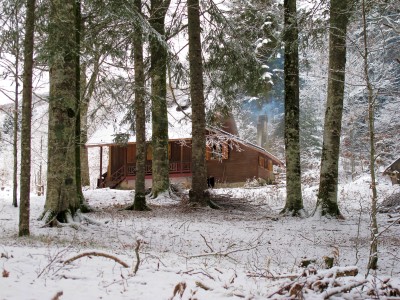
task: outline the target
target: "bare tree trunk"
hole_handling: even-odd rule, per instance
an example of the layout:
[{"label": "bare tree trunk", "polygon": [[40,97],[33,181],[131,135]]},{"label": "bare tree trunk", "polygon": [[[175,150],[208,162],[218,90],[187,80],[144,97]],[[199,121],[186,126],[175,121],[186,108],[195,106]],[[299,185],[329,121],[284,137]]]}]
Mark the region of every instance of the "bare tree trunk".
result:
[{"label": "bare tree trunk", "polygon": [[88,117],[87,117],[89,105],[89,99],[82,97],[80,105],[81,134],[80,141],[81,173],[81,178],[82,186],[90,186],[89,166],[88,155],[88,149],[84,146],[87,142],[88,138]]},{"label": "bare tree trunk", "polygon": [[76,58],[74,54],[76,50],[76,40],[75,29],[75,0],[51,0],[50,7],[49,45],[51,54],[50,61],[50,86],[49,109],[48,152],[48,166],[46,202],[43,217],[46,224],[56,218],[62,222],[69,222],[80,206],[80,198],[78,194],[76,170],[76,119],[78,113],[76,103]]},{"label": "bare tree trunk", "polygon": [[[166,75],[167,53],[166,45],[162,43],[155,37],[151,37],[150,41],[151,63],[150,71],[151,83],[152,119],[152,176],[153,180],[152,187],[152,196],[156,197],[163,192],[168,191],[169,187],[169,170],[168,147],[168,122],[166,96]],[[163,37],[165,36],[165,16],[171,0],[151,0],[151,16],[149,21],[152,27]]]},{"label": "bare tree trunk", "polygon": [[299,77],[298,54],[298,32],[297,23],[296,0],[284,0],[284,23],[285,61],[284,65],[285,83],[285,138],[286,172],[287,192],[286,203],[282,213],[286,214],[299,215],[303,207],[301,184],[300,154],[299,131]]},{"label": "bare tree trunk", "polygon": [[30,212],[30,189],[31,167],[31,129],[32,107],[32,79],[33,59],[34,37],[35,9],[35,0],[27,0],[25,28],[24,51],[24,63],[23,86],[22,122],[21,133],[21,164],[20,187],[20,205],[19,228],[19,236],[25,236],[30,234],[29,224]]},{"label": "bare tree trunk", "polygon": [[[143,55],[143,36],[141,25],[137,23],[135,26],[135,34],[133,43],[135,75],[135,100],[134,104],[135,110],[135,120],[136,142],[136,170],[135,193],[133,205],[132,209],[140,211],[149,210],[146,204],[145,191],[145,174],[146,154],[145,119],[145,81]],[[139,13],[141,13],[142,0],[135,0],[135,5]]]},{"label": "bare tree trunk", "polygon": [[14,11],[14,16],[16,23],[15,46],[16,53],[15,54],[15,91],[14,114],[13,118],[14,122],[13,131],[13,154],[14,158],[13,165],[13,201],[12,203],[14,207],[18,207],[17,197],[18,183],[18,136],[19,100],[19,57],[20,53],[19,42],[19,31],[18,20],[19,16],[18,15],[19,11],[18,9],[19,5],[17,4]]},{"label": "bare tree trunk", "polygon": [[[80,139],[80,143],[81,175],[81,182],[82,186],[89,186],[90,184],[89,166],[88,155],[88,149],[84,146],[87,142],[88,138],[88,115],[89,103],[91,98],[91,94],[85,92],[89,89],[87,89],[87,79],[86,75],[87,65],[86,63],[80,63],[80,88],[81,92],[80,97],[80,132],[81,130]],[[85,33],[85,29],[84,22],[81,16],[78,16],[77,21],[80,19],[80,45],[84,39]],[[96,79],[98,71],[94,70],[93,69],[93,73],[95,73]]]},{"label": "bare tree trunk", "polygon": [[370,269],[377,270],[378,254],[378,234],[377,211],[377,195],[375,171],[375,140],[374,123],[375,101],[373,93],[373,88],[371,84],[368,72],[369,67],[368,60],[369,53],[368,49],[367,38],[366,10],[365,9],[365,0],[363,0],[362,3],[363,25],[363,30],[364,52],[363,58],[364,62],[364,75],[367,89],[368,93],[368,120],[370,143],[370,158],[369,160],[371,180],[372,197],[371,202],[371,236],[370,253],[368,265],[368,272]]},{"label": "bare tree trunk", "polygon": [[188,23],[189,45],[190,82],[190,91],[192,107],[192,168],[193,172],[192,179],[192,188],[189,193],[190,201],[206,206],[209,199],[206,192],[207,184],[206,151],[206,132],[205,109],[205,105],[203,87],[203,70],[201,50],[200,19],[200,9],[199,0],[188,0]]},{"label": "bare tree trunk", "polygon": [[325,115],[322,156],[321,160],[320,183],[317,202],[316,213],[323,215],[340,216],[340,213],[337,201],[339,154],[343,106],[346,58],[346,35],[349,16],[348,0],[331,0],[330,11],[329,46],[329,61],[327,103]]}]

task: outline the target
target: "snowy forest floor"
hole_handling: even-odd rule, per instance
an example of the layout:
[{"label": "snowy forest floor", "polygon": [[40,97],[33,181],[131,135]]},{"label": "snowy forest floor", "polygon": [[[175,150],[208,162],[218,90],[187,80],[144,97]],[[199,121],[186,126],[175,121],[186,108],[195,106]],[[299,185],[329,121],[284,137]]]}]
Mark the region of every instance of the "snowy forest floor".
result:
[{"label": "snowy forest floor", "polygon": [[[81,224],[78,230],[71,227],[51,228],[41,228],[42,223],[36,220],[43,208],[45,197],[31,196],[31,237],[17,238],[19,210],[11,206],[11,191],[7,188],[0,193],[0,299],[223,299],[288,299],[291,293],[297,299],[366,299],[379,295],[380,299],[400,299],[400,238],[399,213],[382,213],[378,215],[381,234],[379,241],[379,270],[371,273],[366,283],[347,292],[339,292],[348,286],[362,283],[365,278],[370,239],[369,190],[368,180],[364,179],[341,186],[340,209],[346,219],[340,220],[314,217],[304,218],[284,217],[278,214],[285,204],[285,187],[270,186],[257,188],[216,189],[212,191],[222,195],[221,209],[193,208],[174,199],[164,198],[149,201],[151,212],[136,212],[120,210],[132,202],[132,192],[106,189],[84,191],[88,202],[98,211],[86,214],[101,225]],[[84,252],[99,252],[111,255],[128,264],[128,269],[111,259],[93,255],[83,257],[65,265],[66,260]],[[315,205],[316,187],[304,189],[304,203],[307,211],[312,212]],[[381,200],[400,191],[386,182],[379,185]],[[340,272],[353,270],[352,266],[358,266],[358,275],[341,277]],[[335,268],[326,271],[325,257],[332,257]],[[139,241],[140,245],[138,252],[140,263],[136,275],[133,270],[137,264],[136,250]],[[312,264],[307,268],[300,266],[304,260],[311,260]]]}]

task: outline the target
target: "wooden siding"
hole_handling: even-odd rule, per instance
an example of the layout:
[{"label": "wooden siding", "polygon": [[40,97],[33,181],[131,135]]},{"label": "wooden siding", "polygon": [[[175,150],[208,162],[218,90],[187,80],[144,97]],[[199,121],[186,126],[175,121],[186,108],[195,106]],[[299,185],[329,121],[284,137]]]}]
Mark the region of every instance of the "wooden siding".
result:
[{"label": "wooden siding", "polygon": [[[229,142],[225,142],[228,143],[221,148],[220,155],[212,155],[211,150],[207,151],[207,169],[208,177],[213,177],[216,183],[227,183],[244,182],[249,179],[258,178],[262,178],[270,181],[274,181],[273,166],[274,162],[278,163],[275,159],[273,160],[266,154],[244,144],[236,145],[232,148],[227,146]],[[124,147],[118,146],[110,146],[110,158],[109,173],[107,177],[108,181],[116,182],[120,173],[124,171],[124,175],[130,178],[134,177],[136,172],[136,145],[130,144]],[[169,141],[170,161],[170,174],[191,176],[191,142],[187,141],[183,144],[179,141]],[[151,160],[147,160],[146,165],[146,174],[151,176]],[[213,159],[213,157],[218,157],[221,159]],[[236,149],[239,145],[240,149]]]},{"label": "wooden siding", "polygon": [[389,176],[391,178],[392,184],[400,184],[400,158],[394,162],[385,170],[384,174]]},{"label": "wooden siding", "polygon": [[116,172],[119,169],[125,164],[127,147],[119,146],[110,146],[110,173],[112,174],[108,174],[109,176]]},{"label": "wooden siding", "polygon": [[254,177],[258,177],[258,161],[259,153],[256,151],[246,146],[241,145],[241,151],[239,151],[234,147],[233,149],[229,148],[228,159],[216,160],[211,159],[207,160],[207,169],[209,177],[214,177],[216,182],[224,183],[243,182]]}]

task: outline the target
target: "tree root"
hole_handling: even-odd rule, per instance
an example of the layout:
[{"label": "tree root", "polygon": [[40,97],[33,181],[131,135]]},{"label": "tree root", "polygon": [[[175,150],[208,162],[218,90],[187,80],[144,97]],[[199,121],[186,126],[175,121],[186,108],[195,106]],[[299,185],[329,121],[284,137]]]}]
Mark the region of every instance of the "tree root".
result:
[{"label": "tree root", "polygon": [[147,205],[142,209],[136,209],[134,205],[135,204],[132,204],[120,210],[123,211],[121,210],[137,211],[152,211],[152,209],[148,206]]},{"label": "tree root", "polygon": [[73,216],[71,212],[72,211],[68,210],[57,214],[49,210],[45,210],[37,220],[44,220],[44,224],[41,228],[52,227],[59,227],[57,228],[66,227],[71,227],[77,230],[81,228],[82,229],[86,230],[81,223],[84,222],[94,225],[98,226],[102,226],[102,223],[101,223],[82,214],[82,212],[78,209]]},{"label": "tree root", "polygon": [[75,256],[65,261],[64,260],[64,265],[68,264],[80,258],[87,256],[94,256],[103,257],[111,259],[120,264],[124,267],[126,268],[130,267],[126,263],[122,261],[118,258],[112,255],[106,253],[96,252],[86,252]]}]

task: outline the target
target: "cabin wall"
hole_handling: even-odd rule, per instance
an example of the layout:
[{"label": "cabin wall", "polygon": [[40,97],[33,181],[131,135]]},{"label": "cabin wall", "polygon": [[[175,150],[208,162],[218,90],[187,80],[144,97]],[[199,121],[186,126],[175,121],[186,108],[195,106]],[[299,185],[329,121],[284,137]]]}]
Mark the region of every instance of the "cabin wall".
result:
[{"label": "cabin wall", "polygon": [[251,179],[258,174],[258,152],[248,147],[241,145],[241,149],[240,153],[235,147],[233,149],[229,148],[229,154],[228,159],[218,160],[207,160],[207,169],[209,178],[214,176],[215,182],[223,183],[244,182],[248,179]]},{"label": "cabin wall", "polygon": [[393,185],[394,184],[400,184],[400,159],[399,159],[395,161],[386,172],[387,172],[391,179]]},{"label": "cabin wall", "polygon": [[111,175],[124,165],[126,160],[127,147],[119,146],[110,146],[110,169]]},{"label": "cabin wall", "polygon": [[[272,160],[266,155],[248,146],[241,144],[238,151],[236,144],[233,148],[227,147],[222,147],[220,151],[224,158],[228,150],[228,159],[212,159],[209,149],[207,155],[207,173],[209,177],[214,177],[215,183],[234,183],[245,182],[254,178],[262,178],[268,181],[273,181],[274,179]],[[119,186],[130,187],[134,186],[136,155],[136,145],[130,143],[127,147],[113,146],[110,147],[110,159],[109,174],[113,174],[123,166],[126,166],[125,171],[125,179]],[[173,141],[169,143],[170,153],[170,178],[175,177],[183,177],[177,180],[183,180],[185,184],[191,184],[191,170],[190,166],[191,160],[191,144],[189,140],[183,145],[178,141]],[[145,174],[151,178],[151,162],[152,154],[150,148],[147,154],[147,163],[149,170]]]}]

